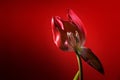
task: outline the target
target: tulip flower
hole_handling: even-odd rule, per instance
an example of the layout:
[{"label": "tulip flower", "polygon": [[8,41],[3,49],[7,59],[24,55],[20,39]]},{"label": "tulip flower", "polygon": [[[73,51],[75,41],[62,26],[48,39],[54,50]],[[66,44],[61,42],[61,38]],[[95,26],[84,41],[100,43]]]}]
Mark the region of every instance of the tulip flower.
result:
[{"label": "tulip flower", "polygon": [[80,80],[84,80],[83,79],[82,67],[81,58],[86,62],[92,67],[96,70],[102,74],[104,74],[104,71],[102,65],[100,61],[97,57],[98,56],[95,56],[91,49],[84,47],[84,43],[86,39],[86,33],[84,27],[84,26],[78,16],[70,9],[68,9],[67,12],[67,16],[68,20],[65,20],[58,16],[56,16],[52,17],[51,23],[52,27],[53,38],[54,42],[58,48],[59,48],[63,51],[70,51],[75,52],[76,57],[77,57],[79,69],[74,78],[73,79],[73,80],[77,80],[79,76],[79,78]]}]

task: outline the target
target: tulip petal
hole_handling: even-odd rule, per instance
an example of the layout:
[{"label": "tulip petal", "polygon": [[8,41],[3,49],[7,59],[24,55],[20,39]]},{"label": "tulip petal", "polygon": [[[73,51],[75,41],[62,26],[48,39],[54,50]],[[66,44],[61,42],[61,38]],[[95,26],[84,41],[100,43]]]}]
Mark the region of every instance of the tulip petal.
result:
[{"label": "tulip petal", "polygon": [[51,23],[53,27],[56,27],[60,30],[64,30],[63,24],[60,17],[56,16],[52,18]]},{"label": "tulip petal", "polygon": [[104,71],[102,65],[100,61],[97,57],[98,56],[95,56],[93,52],[88,48],[82,48],[81,50],[81,54],[80,55],[85,61],[86,62],[95,69],[101,73],[104,74]]},{"label": "tulip petal", "polygon": [[69,50],[68,45],[66,41],[67,36],[65,35],[67,35],[64,30],[64,26],[62,21],[63,21],[60,17],[56,16],[52,18],[51,22],[52,28],[53,38],[54,42],[58,48],[59,48],[64,51],[68,51]]},{"label": "tulip petal", "polygon": [[84,43],[85,39],[85,30],[83,25],[81,21],[77,15],[70,9],[68,9],[68,14],[67,15],[69,20],[75,24],[79,29],[81,31],[80,36],[82,36],[81,39],[82,45]]},{"label": "tulip petal", "polygon": [[63,25],[61,21],[60,22],[59,17],[53,17],[51,21],[52,29],[53,37],[54,43],[58,46],[56,47],[60,47],[61,43],[61,36],[60,32],[62,29],[61,30],[61,25]]}]

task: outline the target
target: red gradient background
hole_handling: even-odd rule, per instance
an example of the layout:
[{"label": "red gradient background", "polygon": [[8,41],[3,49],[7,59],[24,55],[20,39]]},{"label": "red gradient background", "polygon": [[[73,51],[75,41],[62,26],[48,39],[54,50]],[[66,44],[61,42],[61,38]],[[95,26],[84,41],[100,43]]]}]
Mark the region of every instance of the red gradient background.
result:
[{"label": "red gradient background", "polygon": [[57,15],[66,18],[66,9],[69,8],[73,9],[75,12],[81,19],[84,24],[87,31],[86,42],[85,46],[91,48],[98,57],[102,63],[105,71],[105,75],[100,74],[83,61],[83,70],[84,80],[120,80],[120,57],[119,59],[120,53],[119,49],[120,43],[120,4],[119,0],[62,0],[57,0],[59,1],[53,0],[35,0],[23,1],[25,0],[17,1],[7,1],[1,0],[0,3],[0,80],[72,80],[75,74],[78,69],[76,57],[74,53],[70,52],[69,53],[61,51],[61,50],[57,48],[53,41],[51,27],[51,17]]}]

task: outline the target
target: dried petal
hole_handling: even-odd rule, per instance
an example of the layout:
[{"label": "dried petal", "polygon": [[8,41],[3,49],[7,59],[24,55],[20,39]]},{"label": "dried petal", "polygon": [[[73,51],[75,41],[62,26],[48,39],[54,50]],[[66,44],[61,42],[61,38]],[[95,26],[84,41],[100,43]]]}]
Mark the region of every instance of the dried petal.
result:
[{"label": "dried petal", "polygon": [[88,48],[82,48],[81,51],[80,55],[88,64],[101,73],[104,74],[104,71],[102,65],[100,61],[97,57],[98,56],[95,56],[93,52]]}]

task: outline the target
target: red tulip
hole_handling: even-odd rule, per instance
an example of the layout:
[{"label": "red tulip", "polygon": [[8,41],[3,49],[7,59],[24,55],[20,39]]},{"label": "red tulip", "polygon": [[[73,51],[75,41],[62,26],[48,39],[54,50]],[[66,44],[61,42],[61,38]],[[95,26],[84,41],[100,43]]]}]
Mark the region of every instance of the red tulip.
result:
[{"label": "red tulip", "polygon": [[83,46],[85,39],[85,32],[83,28],[83,23],[82,25],[81,21],[72,10],[69,9],[68,12],[67,17],[68,15],[68,20],[64,20],[57,16],[53,17],[52,20],[52,24],[51,22],[52,25],[53,39],[56,45],[61,49],[65,51],[71,51],[72,50],[73,51],[71,47],[70,45],[69,47],[68,41],[67,32],[72,32],[74,35],[76,30],[77,31],[80,37],[80,43],[79,41],[80,46]]},{"label": "red tulip", "polygon": [[101,73],[103,74],[104,72],[102,65],[99,60],[93,53],[89,48],[85,48],[84,46],[85,38],[86,33],[85,35],[85,30],[83,25],[81,21],[77,15],[70,9],[69,8],[67,14],[68,20],[64,20],[61,18],[57,16],[53,17],[51,22],[52,26],[53,38],[54,42],[58,48],[59,47],[61,50],[66,51],[74,51],[76,53],[78,60],[80,64],[80,70],[81,74],[80,76],[81,80],[82,80],[82,68],[80,58],[81,57],[90,65],[95,69]]}]

